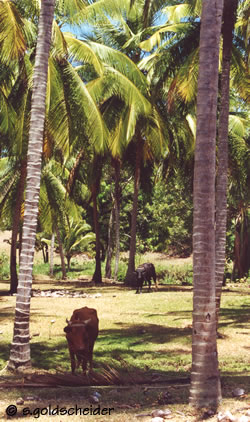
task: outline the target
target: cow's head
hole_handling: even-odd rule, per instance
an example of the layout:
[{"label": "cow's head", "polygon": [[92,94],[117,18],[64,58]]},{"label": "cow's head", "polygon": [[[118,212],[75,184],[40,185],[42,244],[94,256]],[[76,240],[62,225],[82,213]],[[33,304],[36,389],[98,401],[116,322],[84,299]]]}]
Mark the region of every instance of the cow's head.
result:
[{"label": "cow's head", "polygon": [[86,328],[89,323],[91,320],[89,319],[84,321],[77,319],[68,321],[66,318],[67,325],[64,329],[69,346],[70,350],[80,357],[86,355],[88,352],[89,336]]},{"label": "cow's head", "polygon": [[138,280],[140,280],[144,278],[145,273],[146,273],[144,268],[137,268],[135,272],[136,278]]}]

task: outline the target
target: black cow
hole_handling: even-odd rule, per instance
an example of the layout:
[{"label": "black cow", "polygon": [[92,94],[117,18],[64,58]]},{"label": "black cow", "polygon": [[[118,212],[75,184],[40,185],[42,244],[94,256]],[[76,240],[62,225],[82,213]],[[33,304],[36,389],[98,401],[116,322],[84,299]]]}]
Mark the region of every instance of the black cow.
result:
[{"label": "black cow", "polygon": [[151,277],[154,280],[156,289],[158,288],[156,278],[156,274],[154,265],[151,263],[145,263],[141,265],[135,270],[136,284],[137,289],[136,292],[137,294],[142,292],[142,289],[144,281],[149,284],[149,288],[148,291],[152,290],[151,289]]}]

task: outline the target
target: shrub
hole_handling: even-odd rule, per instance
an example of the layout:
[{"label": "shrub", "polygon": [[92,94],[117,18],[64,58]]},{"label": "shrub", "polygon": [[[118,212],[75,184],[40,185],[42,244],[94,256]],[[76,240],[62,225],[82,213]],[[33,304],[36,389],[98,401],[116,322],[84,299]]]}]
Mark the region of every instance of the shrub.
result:
[{"label": "shrub", "polygon": [[9,279],[10,274],[9,269],[9,259],[8,255],[4,252],[1,252],[0,255],[0,277],[2,280],[6,280]]}]

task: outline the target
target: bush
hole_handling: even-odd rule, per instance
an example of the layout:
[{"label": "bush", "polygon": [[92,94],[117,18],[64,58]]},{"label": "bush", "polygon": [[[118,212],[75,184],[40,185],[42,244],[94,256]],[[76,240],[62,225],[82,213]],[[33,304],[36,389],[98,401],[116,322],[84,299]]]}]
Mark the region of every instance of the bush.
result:
[{"label": "bush", "polygon": [[163,284],[189,285],[192,285],[193,281],[193,271],[191,263],[190,265],[183,265],[181,266],[171,265],[166,268],[163,268],[159,269],[158,267],[157,275],[159,282]]},{"label": "bush", "polygon": [[9,266],[9,259],[8,255],[4,252],[1,252],[0,255],[0,279],[5,280],[9,279],[10,275]]}]

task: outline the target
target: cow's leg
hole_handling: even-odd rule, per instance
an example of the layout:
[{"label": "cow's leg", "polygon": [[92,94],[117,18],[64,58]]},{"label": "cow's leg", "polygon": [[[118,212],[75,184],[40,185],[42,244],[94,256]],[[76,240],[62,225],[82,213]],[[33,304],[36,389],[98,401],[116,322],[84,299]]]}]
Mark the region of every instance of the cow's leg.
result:
[{"label": "cow's leg", "polygon": [[89,353],[88,355],[89,367],[91,371],[93,367],[93,354],[94,342],[92,343],[90,343],[89,348]]},{"label": "cow's leg", "polygon": [[137,284],[137,287],[136,294],[141,294],[142,292],[142,284],[144,283],[141,283],[141,279]]},{"label": "cow's leg", "polygon": [[83,374],[86,374],[87,368],[87,357],[85,360],[85,356],[82,360],[82,368]]},{"label": "cow's leg", "polygon": [[146,282],[148,283],[148,292],[152,291],[151,290],[151,278],[147,278]]},{"label": "cow's leg", "polygon": [[70,350],[71,367],[72,374],[74,374],[76,366],[75,356],[74,352]]},{"label": "cow's leg", "polygon": [[152,274],[155,285],[155,290],[158,290],[158,285],[156,277],[155,267],[152,265]]}]

